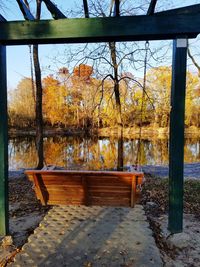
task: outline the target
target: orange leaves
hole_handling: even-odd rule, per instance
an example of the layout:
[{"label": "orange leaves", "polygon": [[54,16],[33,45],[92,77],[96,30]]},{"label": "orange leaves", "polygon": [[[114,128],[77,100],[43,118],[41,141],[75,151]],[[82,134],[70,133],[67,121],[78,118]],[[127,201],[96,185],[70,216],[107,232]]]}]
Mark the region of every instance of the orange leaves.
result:
[{"label": "orange leaves", "polygon": [[51,86],[53,88],[59,86],[59,81],[55,79],[54,79],[52,75],[51,75],[47,76],[47,77],[43,79],[43,82],[44,88],[49,88],[50,90]]},{"label": "orange leaves", "polygon": [[91,76],[93,72],[93,68],[91,66],[84,64],[80,64],[80,65],[74,68],[73,73],[74,76],[79,77],[85,79],[85,80],[90,79]]}]

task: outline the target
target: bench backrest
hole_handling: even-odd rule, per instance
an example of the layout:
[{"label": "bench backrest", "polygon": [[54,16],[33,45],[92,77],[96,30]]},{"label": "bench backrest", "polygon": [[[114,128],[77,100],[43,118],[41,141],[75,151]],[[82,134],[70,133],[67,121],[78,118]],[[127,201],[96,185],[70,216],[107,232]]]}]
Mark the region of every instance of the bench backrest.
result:
[{"label": "bench backrest", "polygon": [[141,184],[144,176],[142,172],[134,172],[92,171],[82,171],[60,170],[29,170],[24,172],[34,184],[36,195],[43,205],[82,205],[117,206],[129,206],[133,207],[136,202],[138,194],[137,186]]}]

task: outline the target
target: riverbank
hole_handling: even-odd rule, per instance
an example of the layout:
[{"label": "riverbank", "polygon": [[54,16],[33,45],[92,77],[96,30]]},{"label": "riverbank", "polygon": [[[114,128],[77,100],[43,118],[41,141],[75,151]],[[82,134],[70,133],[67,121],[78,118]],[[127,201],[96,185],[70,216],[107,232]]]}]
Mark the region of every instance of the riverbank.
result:
[{"label": "riverbank", "polygon": [[[115,127],[101,128],[100,129],[94,128],[87,129],[75,128],[59,128],[47,127],[49,128],[44,127],[44,136],[52,136],[56,135],[67,136],[88,136],[111,137],[117,137],[117,128]],[[167,139],[169,135],[169,129],[165,127],[166,128],[161,128],[149,126],[145,126],[147,127],[143,127],[141,132],[142,138],[146,138],[146,139],[154,137],[154,136],[159,139]],[[27,128],[29,129],[21,128],[10,128],[9,131],[9,135],[10,137],[21,136],[35,136],[37,131],[33,128]],[[140,134],[140,128],[138,127],[128,127],[124,128],[123,133],[124,138],[138,138]],[[200,137],[200,129],[196,127],[192,126],[185,129],[185,136],[190,137]]]},{"label": "riverbank", "polygon": [[[196,180],[189,180],[185,181],[184,213],[184,233],[173,239],[167,230],[168,192],[168,179],[160,179],[146,174],[146,180],[142,192],[140,204],[142,204],[144,208],[152,229],[164,263],[163,266],[171,267],[180,266],[191,266],[198,267],[200,260],[200,249],[199,245],[200,239],[199,223],[200,219],[200,181]],[[20,252],[21,246],[26,242],[28,237],[38,225],[49,209],[49,207],[43,207],[36,198],[32,188],[32,185],[22,173],[15,176],[16,172],[12,172],[12,177],[10,177],[9,183],[10,219],[10,231],[13,238],[13,244],[4,242],[4,248],[1,248],[1,253],[0,266],[6,266],[6,261],[15,254]]]}]

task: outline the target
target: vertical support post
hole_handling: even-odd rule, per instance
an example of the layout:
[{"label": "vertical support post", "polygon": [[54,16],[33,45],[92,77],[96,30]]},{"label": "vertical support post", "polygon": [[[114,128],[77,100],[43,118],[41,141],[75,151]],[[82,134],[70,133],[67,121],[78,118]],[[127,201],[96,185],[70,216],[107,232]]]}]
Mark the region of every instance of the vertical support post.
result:
[{"label": "vertical support post", "polygon": [[0,235],[7,235],[8,233],[8,140],[7,113],[7,91],[6,58],[6,47],[1,45],[0,46]]},{"label": "vertical support post", "polygon": [[185,107],[185,99],[186,77],[187,50],[187,38],[183,39],[177,39],[173,41],[173,51],[172,74],[171,101],[170,126],[170,132],[169,155],[169,214],[168,229],[173,233],[177,233],[182,232],[183,224],[183,195],[184,179],[183,175],[184,163],[184,129]]}]

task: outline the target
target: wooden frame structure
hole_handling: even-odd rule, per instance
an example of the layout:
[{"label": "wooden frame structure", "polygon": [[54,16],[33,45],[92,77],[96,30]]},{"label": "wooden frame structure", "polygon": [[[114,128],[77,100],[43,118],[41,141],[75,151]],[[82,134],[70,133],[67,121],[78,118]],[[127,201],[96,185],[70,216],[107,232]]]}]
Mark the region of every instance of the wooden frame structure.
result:
[{"label": "wooden frame structure", "polygon": [[157,0],[151,0],[147,15],[141,16],[120,17],[120,0],[115,0],[115,17],[90,18],[87,0],[83,0],[84,12],[85,18],[75,19],[67,19],[63,13],[49,0],[43,0],[43,1],[55,20],[34,21],[34,17],[27,8],[22,0],[16,0],[23,13],[26,21],[14,21],[8,22],[0,15],[0,113],[0,218],[0,234],[4,235],[8,233],[8,181],[7,134],[7,100],[6,77],[6,54],[5,45],[39,44],[62,43],[78,43],[118,41],[132,41],[174,39],[173,55],[171,109],[170,135],[169,186],[169,230],[173,233],[182,232],[183,210],[183,155],[184,133],[185,90],[186,68],[187,42],[187,38],[195,38],[200,32],[200,5],[196,5],[155,13],[155,8]]}]

